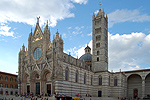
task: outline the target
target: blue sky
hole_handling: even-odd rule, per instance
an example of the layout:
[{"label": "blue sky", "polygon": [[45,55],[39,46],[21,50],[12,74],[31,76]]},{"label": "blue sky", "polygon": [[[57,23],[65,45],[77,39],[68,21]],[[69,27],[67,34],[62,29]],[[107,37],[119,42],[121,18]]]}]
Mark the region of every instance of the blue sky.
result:
[{"label": "blue sky", "polygon": [[[106,15],[107,13],[109,22],[108,21],[109,47],[109,70],[119,71],[121,68],[123,71],[130,70],[136,70],[141,69],[150,68],[150,36],[150,6],[149,8],[150,0],[41,0],[6,0],[1,0],[0,5],[0,71],[2,71],[11,73],[16,74],[18,67],[18,55],[19,51],[23,44],[23,42],[26,48],[28,45],[28,37],[32,27],[33,31],[34,31],[37,16],[40,16],[40,24],[42,31],[48,19],[51,32],[51,41],[58,28],[59,33],[63,36],[64,44],[64,52],[68,53],[71,52],[71,55],[75,57],[79,57],[84,53],[84,49],[87,43],[92,46],[91,36],[92,32],[92,15],[94,11],[96,14],[100,7],[101,8],[104,9]],[[103,4],[100,6],[99,4]]]}]

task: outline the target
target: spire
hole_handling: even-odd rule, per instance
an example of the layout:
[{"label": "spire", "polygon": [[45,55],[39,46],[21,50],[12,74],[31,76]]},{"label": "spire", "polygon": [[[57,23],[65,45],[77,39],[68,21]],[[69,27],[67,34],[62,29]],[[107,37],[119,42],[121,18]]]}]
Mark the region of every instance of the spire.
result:
[{"label": "spire", "polygon": [[25,47],[23,43],[22,50],[25,51]]},{"label": "spire", "polygon": [[103,7],[102,15],[104,18],[104,9]]},{"label": "spire", "polygon": [[31,29],[31,37],[32,35],[32,27]]},{"label": "spire", "polygon": [[95,17],[95,13],[93,11],[93,20]]},{"label": "spire", "polygon": [[99,12],[101,12],[101,8],[99,8]]},{"label": "spire", "polygon": [[57,28],[56,37],[57,39],[59,36],[58,30]]},{"label": "spire", "polygon": [[48,19],[47,21],[46,27],[48,30]]}]

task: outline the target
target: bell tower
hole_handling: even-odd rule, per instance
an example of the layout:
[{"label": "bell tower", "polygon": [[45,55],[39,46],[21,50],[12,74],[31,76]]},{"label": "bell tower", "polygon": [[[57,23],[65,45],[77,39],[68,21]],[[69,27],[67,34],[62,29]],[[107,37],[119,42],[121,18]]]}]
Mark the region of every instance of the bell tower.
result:
[{"label": "bell tower", "polygon": [[93,25],[92,30],[93,34],[92,32],[93,44],[93,52],[92,61],[93,71],[96,72],[103,71],[107,71],[108,69],[108,22],[107,13],[105,18],[104,8],[102,12],[100,8],[99,11],[97,15],[95,17],[95,13],[93,13],[92,23]]}]

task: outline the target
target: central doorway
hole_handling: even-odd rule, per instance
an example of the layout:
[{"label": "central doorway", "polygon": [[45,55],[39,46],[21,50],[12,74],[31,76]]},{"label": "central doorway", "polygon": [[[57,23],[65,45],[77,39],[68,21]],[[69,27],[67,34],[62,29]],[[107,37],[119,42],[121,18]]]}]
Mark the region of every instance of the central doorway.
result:
[{"label": "central doorway", "polygon": [[47,84],[47,91],[48,95],[51,95],[51,84]]},{"label": "central doorway", "polygon": [[138,89],[134,89],[133,92],[133,96],[134,98],[138,97]]},{"label": "central doorway", "polygon": [[36,85],[36,94],[39,95],[40,95],[40,82],[37,82]]}]

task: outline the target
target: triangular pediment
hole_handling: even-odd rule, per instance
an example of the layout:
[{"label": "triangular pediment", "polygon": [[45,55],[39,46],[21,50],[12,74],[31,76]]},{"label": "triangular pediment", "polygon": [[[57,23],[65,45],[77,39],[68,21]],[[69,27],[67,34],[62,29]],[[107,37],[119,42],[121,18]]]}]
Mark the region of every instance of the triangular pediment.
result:
[{"label": "triangular pediment", "polygon": [[32,42],[33,42],[43,39],[43,33],[39,25],[40,24],[36,24],[36,27],[34,31]]}]

